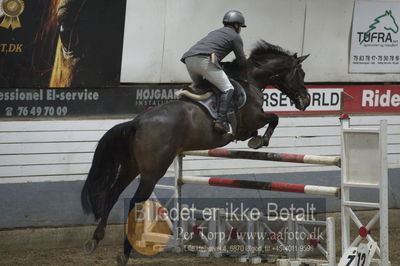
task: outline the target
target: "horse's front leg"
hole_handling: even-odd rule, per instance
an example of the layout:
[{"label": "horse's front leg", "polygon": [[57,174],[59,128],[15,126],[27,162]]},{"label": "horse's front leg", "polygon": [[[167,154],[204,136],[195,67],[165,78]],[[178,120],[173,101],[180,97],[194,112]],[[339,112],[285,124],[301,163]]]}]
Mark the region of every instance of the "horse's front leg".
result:
[{"label": "horse's front leg", "polygon": [[277,115],[272,113],[261,113],[256,122],[260,127],[260,128],[268,124],[267,130],[263,136],[256,136],[251,139],[248,143],[248,146],[251,148],[256,149],[260,148],[264,146],[268,146],[269,144],[270,139],[273,134],[273,133],[279,122],[279,119]]}]

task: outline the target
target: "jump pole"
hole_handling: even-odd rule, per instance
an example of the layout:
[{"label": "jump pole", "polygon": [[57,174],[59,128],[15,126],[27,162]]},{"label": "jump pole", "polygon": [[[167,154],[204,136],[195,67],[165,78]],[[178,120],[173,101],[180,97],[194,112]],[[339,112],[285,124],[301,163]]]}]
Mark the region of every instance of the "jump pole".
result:
[{"label": "jump pole", "polygon": [[272,182],[255,181],[245,180],[230,179],[224,178],[210,177],[188,176],[182,176],[181,180],[183,184],[190,184],[212,186],[216,186],[234,188],[252,189],[263,190],[286,192],[299,193],[304,194],[326,196],[333,196],[340,197],[340,188],[338,187],[321,186],[298,184],[292,184]]},{"label": "jump pole", "polygon": [[209,149],[211,150],[190,151],[184,152],[183,155],[199,156],[210,157],[217,157],[239,159],[261,160],[270,161],[276,161],[298,163],[316,164],[325,165],[332,165],[340,167],[341,163],[341,158],[337,156],[322,156],[314,155],[294,154],[280,153],[264,152],[242,151],[233,150],[225,149]]}]

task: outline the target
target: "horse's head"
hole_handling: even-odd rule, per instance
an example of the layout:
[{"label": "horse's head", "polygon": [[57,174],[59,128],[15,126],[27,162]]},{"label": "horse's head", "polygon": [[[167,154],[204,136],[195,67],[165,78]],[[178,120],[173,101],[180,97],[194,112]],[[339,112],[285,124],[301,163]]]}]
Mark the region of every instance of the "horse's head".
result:
[{"label": "horse's head", "polygon": [[55,87],[91,85],[96,84],[104,84],[117,81],[120,62],[120,58],[114,55],[120,50],[120,43],[122,34],[116,29],[120,29],[121,19],[118,18],[122,8],[122,1],[92,0],[58,0],[56,14],[59,37],[53,70],[50,85]]},{"label": "horse's head", "polygon": [[294,103],[297,109],[304,110],[310,105],[310,97],[304,85],[304,79],[305,75],[301,64],[308,56],[297,57],[296,53],[293,55],[278,46],[272,45],[264,41],[260,41],[256,47],[252,51],[248,61],[248,77],[251,83],[260,88],[263,88],[269,85],[277,88],[291,99]]},{"label": "horse's head", "polygon": [[392,11],[390,10],[386,10],[384,15],[383,15],[377,18],[382,18],[382,23],[385,30],[392,31],[393,33],[397,33],[399,31],[399,27],[396,21],[396,20],[392,14]]},{"label": "horse's head", "polygon": [[59,34],[64,58],[69,59],[83,59],[91,56],[92,52],[97,50],[100,45],[99,41],[102,39],[102,28],[103,24],[101,24],[98,12],[100,11],[104,1],[85,0],[59,0],[57,11],[57,19],[59,30]]}]

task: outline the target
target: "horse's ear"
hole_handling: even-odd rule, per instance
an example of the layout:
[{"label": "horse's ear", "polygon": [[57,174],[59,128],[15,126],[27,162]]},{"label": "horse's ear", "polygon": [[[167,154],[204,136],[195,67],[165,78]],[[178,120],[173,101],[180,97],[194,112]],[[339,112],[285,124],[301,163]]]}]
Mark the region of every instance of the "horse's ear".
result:
[{"label": "horse's ear", "polygon": [[302,62],[310,56],[310,54],[307,55],[299,57],[296,59],[298,64],[302,63]]}]

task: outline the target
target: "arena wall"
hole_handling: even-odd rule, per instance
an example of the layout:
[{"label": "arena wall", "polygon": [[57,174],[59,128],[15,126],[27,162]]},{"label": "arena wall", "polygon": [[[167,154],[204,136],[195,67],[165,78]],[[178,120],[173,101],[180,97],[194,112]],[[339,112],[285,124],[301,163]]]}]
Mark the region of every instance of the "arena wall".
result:
[{"label": "arena wall", "polygon": [[[2,219],[0,219],[0,228],[81,224],[94,223],[93,218],[83,215],[80,205],[80,191],[87,174],[98,139],[115,124],[126,120],[113,120],[18,121],[0,121],[0,196]],[[336,186],[340,186],[340,171],[335,167],[273,162],[266,162],[217,158],[197,158],[187,156],[183,165],[187,175],[226,176],[252,180]],[[340,129],[338,117],[326,117],[282,117],[268,148],[264,151],[287,153],[300,153],[320,155],[340,155]],[[377,126],[380,120],[384,119],[388,120],[388,147],[390,202],[390,207],[400,207],[400,199],[397,192],[400,187],[399,177],[400,163],[400,116],[353,116],[351,121],[352,126]],[[280,192],[256,192],[242,189],[235,191],[224,188],[209,188],[205,190],[193,185],[187,185],[183,195],[187,197],[227,197],[256,198],[281,197]],[[123,194],[111,216],[111,222],[124,222],[124,199],[130,200],[137,185],[135,181]],[[326,206],[328,211],[339,211],[339,201],[331,198]],[[173,173],[172,167],[160,183],[171,184]],[[227,146],[233,149],[246,149],[246,142],[237,142]],[[168,197],[167,192],[157,192],[159,197]],[[366,197],[365,191],[360,191],[360,198]],[[294,194],[285,194],[286,198]]]},{"label": "arena wall", "polygon": [[221,17],[229,9],[241,10],[246,17],[247,28],[243,30],[241,34],[245,45],[245,51],[248,55],[257,40],[263,39],[271,43],[279,45],[293,52],[311,55],[303,65],[306,73],[306,82],[399,82],[399,74],[348,74],[348,65],[350,50],[350,41],[354,4],[354,0],[254,0],[250,1],[232,0],[194,0],[190,1],[180,0],[150,0],[145,2],[136,0],[127,2],[127,6],[121,82],[170,83],[188,82],[189,78],[184,65],[179,60],[182,54],[192,45],[210,31],[221,26]]},{"label": "arena wall", "polygon": [[[312,54],[303,65],[308,83],[334,83],[399,82],[399,74],[348,74],[349,39],[353,12],[354,0],[254,0],[250,1],[232,0],[150,0],[146,1],[128,0],[127,7],[121,83],[177,83],[190,81],[184,66],[179,60],[181,55],[196,41],[209,31],[221,26],[221,16],[229,9],[243,10],[249,27],[242,32],[247,54],[260,38],[300,54]],[[90,166],[96,143],[108,129],[126,119],[89,119],[83,117],[78,120],[54,120],[0,121],[0,228],[84,224],[93,223],[93,219],[83,215],[80,206],[80,191]],[[185,168],[190,175],[221,176],[227,175],[256,180],[339,186],[340,174],[338,168],[273,162],[243,161],[222,159],[196,158],[188,156],[185,160]],[[337,116],[308,116],[304,117],[282,117],[267,151],[287,153],[300,153],[320,155],[340,155],[340,126]],[[400,207],[399,191],[400,153],[400,115],[363,115],[351,117],[352,126],[377,126],[382,119],[388,120],[389,126],[388,146],[390,201],[390,207]],[[265,192],[261,194],[242,190],[234,191],[218,188],[201,189],[188,185],[185,196],[215,197],[222,195],[241,197],[265,197],[281,195],[275,192]],[[136,184],[132,184],[122,196],[111,216],[111,222],[123,222],[124,199],[132,197]],[[246,149],[245,141],[227,145],[233,149]],[[328,211],[338,210],[338,201],[329,201]],[[173,176],[171,168],[166,175]],[[166,177],[161,183],[171,181]]]}]

